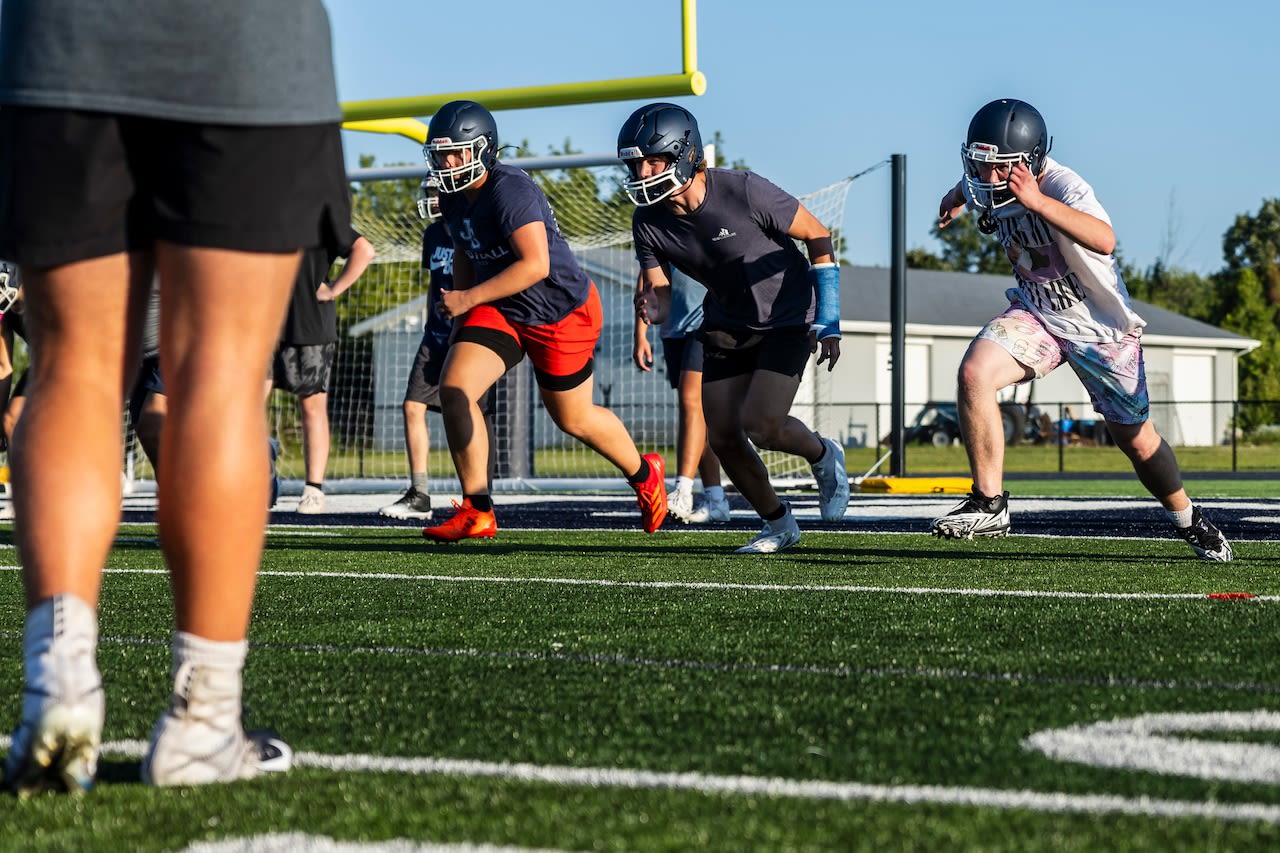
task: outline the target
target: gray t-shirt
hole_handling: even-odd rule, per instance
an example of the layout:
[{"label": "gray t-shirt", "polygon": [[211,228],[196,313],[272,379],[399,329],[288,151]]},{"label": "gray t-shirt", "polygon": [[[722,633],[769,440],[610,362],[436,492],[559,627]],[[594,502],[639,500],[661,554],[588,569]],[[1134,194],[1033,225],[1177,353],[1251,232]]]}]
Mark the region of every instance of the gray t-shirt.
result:
[{"label": "gray t-shirt", "polygon": [[814,293],[808,277],[809,262],[788,233],[800,204],[797,199],[764,178],[749,171],[708,169],[706,197],[699,208],[687,215],[676,215],[664,204],[636,208],[633,217],[633,234],[637,258],[642,270],[665,263],[706,286],[704,330],[755,331],[807,326],[814,318]]},{"label": "gray t-shirt", "polygon": [[321,0],[4,0],[0,22],[0,103],[104,112],[200,123],[263,126],[339,122],[328,14]]}]

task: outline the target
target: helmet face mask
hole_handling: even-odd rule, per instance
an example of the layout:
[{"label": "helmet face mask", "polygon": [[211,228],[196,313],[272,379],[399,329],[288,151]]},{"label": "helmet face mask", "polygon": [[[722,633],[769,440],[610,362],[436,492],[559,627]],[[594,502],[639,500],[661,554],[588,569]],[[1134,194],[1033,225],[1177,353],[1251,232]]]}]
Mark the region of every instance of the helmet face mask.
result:
[{"label": "helmet face mask", "polygon": [[[456,193],[476,184],[497,161],[497,130],[492,115],[481,105],[473,101],[454,101],[446,104],[432,117],[423,151],[430,173],[429,177],[435,178],[440,193]],[[460,165],[448,166],[449,154],[460,154]]]},{"label": "helmet face mask", "polygon": [[441,214],[438,195],[439,187],[438,179],[430,175],[422,180],[420,188],[420,196],[417,200],[417,209],[421,218],[429,223],[434,222],[440,218]]},{"label": "helmet face mask", "polygon": [[5,261],[0,261],[0,314],[11,312],[21,296],[19,275],[16,267]]},{"label": "helmet face mask", "polygon": [[1005,99],[991,102],[977,112],[970,123],[966,140],[962,148],[962,160],[966,185],[976,205],[986,213],[1013,203],[1016,199],[1008,185],[1008,171],[998,170],[1004,176],[991,175],[984,181],[982,173],[985,168],[1008,166],[1010,172],[1017,163],[1025,163],[1032,175],[1038,178],[1043,173],[1046,156],[1052,144],[1043,119],[1035,108],[1023,101]]},{"label": "helmet face mask", "polygon": [[[668,103],[654,103],[636,110],[623,125],[618,137],[618,155],[628,169],[629,177],[622,187],[630,199],[636,206],[648,206],[664,200],[679,191],[693,179],[704,159],[704,152],[696,119],[682,107]],[[662,156],[668,163],[667,169],[648,177],[640,177],[644,161]]]}]

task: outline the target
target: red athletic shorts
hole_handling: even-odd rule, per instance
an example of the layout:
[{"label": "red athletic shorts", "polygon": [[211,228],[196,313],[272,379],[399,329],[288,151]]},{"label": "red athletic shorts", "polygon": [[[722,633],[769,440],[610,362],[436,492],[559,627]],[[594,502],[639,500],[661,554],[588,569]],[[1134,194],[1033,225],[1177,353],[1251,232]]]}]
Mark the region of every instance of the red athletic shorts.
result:
[{"label": "red athletic shorts", "polygon": [[493,305],[481,305],[470,310],[458,321],[459,327],[454,341],[469,341],[486,346],[501,355],[509,370],[518,364],[523,354],[528,356],[540,387],[553,391],[569,390],[579,385],[592,375],[594,350],[602,329],[603,313],[598,291],[592,282],[586,301],[558,322],[541,325],[527,325],[510,321]]}]

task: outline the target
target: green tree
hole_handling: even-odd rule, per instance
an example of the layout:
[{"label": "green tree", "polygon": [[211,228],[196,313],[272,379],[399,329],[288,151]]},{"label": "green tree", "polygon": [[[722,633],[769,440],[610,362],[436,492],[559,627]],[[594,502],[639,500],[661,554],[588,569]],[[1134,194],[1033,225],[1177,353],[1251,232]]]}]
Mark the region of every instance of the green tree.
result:
[{"label": "green tree", "polygon": [[1174,267],[1166,267],[1158,259],[1147,271],[1139,272],[1121,262],[1121,274],[1132,297],[1208,323],[1217,324],[1222,315],[1221,297],[1213,280],[1193,272]]},{"label": "green tree", "polygon": [[750,166],[742,159],[730,161],[728,157],[721,133],[717,129],[708,144],[715,146],[717,167],[723,168],[727,167],[734,170],[750,170]]},{"label": "green tree", "polygon": [[[1260,341],[1262,345],[1240,358],[1238,363],[1239,397],[1245,400],[1280,400],[1280,327],[1276,324],[1280,316],[1280,309],[1268,300],[1262,282],[1253,269],[1247,267],[1235,270],[1226,270],[1219,274],[1219,292],[1224,294],[1225,313],[1220,324],[1223,328]],[[1260,425],[1280,422],[1280,405],[1244,405],[1240,409],[1238,426],[1248,431]]]},{"label": "green tree", "polygon": [[909,250],[907,254],[907,267],[948,271],[996,274],[1010,274],[1010,264],[1002,246],[994,236],[981,233],[977,226],[977,216],[967,212],[957,217],[945,228],[941,228],[935,223],[930,232],[943,246],[941,255],[936,255],[921,247]]},{"label": "green tree", "polygon": [[1239,215],[1223,237],[1223,249],[1228,271],[1236,271],[1247,268],[1252,269],[1259,279],[1267,300],[1273,304],[1280,304],[1280,198],[1264,199],[1257,216]]}]

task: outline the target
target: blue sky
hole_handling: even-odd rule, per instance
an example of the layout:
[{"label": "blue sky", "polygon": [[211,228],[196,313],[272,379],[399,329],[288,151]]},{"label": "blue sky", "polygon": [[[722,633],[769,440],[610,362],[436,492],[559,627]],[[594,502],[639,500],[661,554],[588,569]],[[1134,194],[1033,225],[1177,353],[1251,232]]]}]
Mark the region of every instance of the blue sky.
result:
[{"label": "blue sky", "polygon": [[[676,99],[697,116],[705,139],[720,131],[725,153],[799,196],[902,152],[907,158],[907,245],[938,249],[929,232],[941,196],[960,176],[959,150],[972,112],[996,97],[1022,98],[1042,111],[1054,140],[1052,156],[1083,174],[1109,212],[1125,259],[1143,268],[1159,258],[1203,274],[1222,267],[1221,237],[1238,214],[1256,214],[1265,198],[1280,196],[1280,75],[1273,60],[1280,31],[1280,5],[1272,0],[1150,3],[1127,0],[994,4],[836,0],[699,0],[697,7],[698,68],[707,76],[707,94]],[[331,15],[340,100],[362,100],[676,73],[681,69],[679,0],[620,6],[595,0],[493,0],[469,5],[410,0],[325,0]],[[527,139],[538,156],[570,139],[576,151],[613,151],[619,125],[642,100],[495,113],[503,144]],[[889,257],[889,169],[860,178],[851,192],[846,223],[854,264],[887,265]],[[421,162],[420,148],[403,138],[344,133],[349,165],[363,152],[381,163]]]}]

